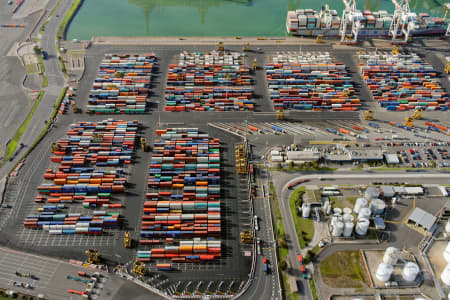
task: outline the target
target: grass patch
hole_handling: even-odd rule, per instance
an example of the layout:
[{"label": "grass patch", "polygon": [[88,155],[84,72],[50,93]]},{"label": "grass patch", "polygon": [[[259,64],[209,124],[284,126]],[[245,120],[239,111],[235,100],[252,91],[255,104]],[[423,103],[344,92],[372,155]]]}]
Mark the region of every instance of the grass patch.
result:
[{"label": "grass patch", "polygon": [[317,300],[319,299],[317,295],[317,292],[314,280],[312,279],[310,279],[309,282],[310,287],[313,299],[313,300]]},{"label": "grass patch", "polygon": [[338,251],[321,262],[320,269],[324,282],[331,287],[338,288],[364,288],[363,283],[367,284],[368,282],[359,251]]},{"label": "grass patch", "polygon": [[7,153],[4,161],[2,165],[8,160],[9,160],[16,150],[20,140],[28,125],[32,117],[42,98],[45,92],[41,91],[38,98],[35,102],[32,109],[28,115],[24,122],[21,126],[17,131],[14,136],[11,140],[7,147]]},{"label": "grass patch", "polygon": [[407,170],[431,170],[435,168],[429,168],[431,167],[425,168],[421,168],[403,167],[392,168],[388,167],[379,167],[375,168],[371,168],[371,170],[378,171],[390,171]]},{"label": "grass patch", "polygon": [[45,67],[43,61],[42,55],[38,55],[39,57],[41,72],[41,73],[43,77],[42,87],[44,88],[48,86],[48,79],[46,75],[45,74]]},{"label": "grass patch", "polygon": [[49,16],[52,17],[55,12],[58,6],[61,4],[62,0],[58,0],[57,4],[55,6],[51,12]]},{"label": "grass patch", "polygon": [[289,205],[298,238],[300,246],[303,250],[306,246],[312,239],[314,235],[314,227],[313,223],[311,219],[306,219],[298,216],[298,207],[301,207],[303,200],[303,196],[305,192],[305,187],[303,186],[296,189],[291,195],[289,201]]},{"label": "grass patch", "polygon": [[82,1],[83,0],[75,0],[72,5],[71,7],[65,15],[63,20],[58,28],[56,36],[56,39],[64,39],[65,37],[65,31],[67,26],[72,18],[74,14],[77,10]]},{"label": "grass patch", "polygon": [[48,19],[41,27],[39,31],[39,34],[42,35],[45,30],[46,27],[48,23]]},{"label": "grass patch", "polygon": [[346,198],[347,202],[348,202],[353,206],[355,205],[356,201],[356,199],[359,197],[348,197]]}]

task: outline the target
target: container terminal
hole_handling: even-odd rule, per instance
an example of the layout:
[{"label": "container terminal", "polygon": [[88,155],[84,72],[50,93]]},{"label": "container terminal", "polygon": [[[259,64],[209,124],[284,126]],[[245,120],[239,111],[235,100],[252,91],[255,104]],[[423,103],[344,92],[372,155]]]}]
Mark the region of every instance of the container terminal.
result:
[{"label": "container terminal", "polygon": [[[77,296],[94,299],[137,299],[144,296],[153,299],[283,299],[287,298],[324,299],[446,299],[450,290],[448,277],[448,200],[450,124],[446,118],[450,87],[448,41],[434,37],[423,37],[402,25],[412,39],[407,45],[392,45],[387,38],[367,40],[361,30],[355,44],[330,39],[300,38],[274,39],[228,38],[155,40],[149,44],[125,39],[118,44],[104,37],[88,41],[60,41],[57,46],[68,77],[62,99],[65,106],[50,122],[49,129],[37,145],[26,144],[13,161],[20,160],[1,181],[0,227],[5,268],[0,271],[0,291],[5,294],[46,299],[65,299]],[[363,12],[365,29],[376,30],[388,14]],[[414,25],[445,28],[438,20],[422,15]],[[328,8],[323,8],[336,23],[336,15]],[[299,15],[310,16],[310,10],[304,9]],[[53,79],[50,67],[43,72]]]}]

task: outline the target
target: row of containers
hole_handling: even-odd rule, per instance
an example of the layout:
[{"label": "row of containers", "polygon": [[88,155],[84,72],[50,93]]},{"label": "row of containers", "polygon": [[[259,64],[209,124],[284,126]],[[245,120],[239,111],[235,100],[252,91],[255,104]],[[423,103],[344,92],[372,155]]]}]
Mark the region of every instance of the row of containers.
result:
[{"label": "row of containers", "polygon": [[[39,214],[32,214],[27,216],[23,225],[28,228],[39,228],[48,229],[51,234],[82,233],[103,233],[97,228],[117,227],[119,223],[119,212],[109,213],[103,209],[115,209],[120,208],[124,205],[112,200],[113,194],[125,192],[127,181],[122,167],[132,162],[133,158],[136,135],[140,124],[136,121],[107,120],[98,122],[81,122],[73,124],[65,136],[52,145],[53,155],[50,160],[56,167],[47,169],[44,175],[44,179],[52,183],[42,183],[37,189],[39,194],[34,200],[44,205],[38,208]],[[87,209],[102,209],[93,211],[93,215],[75,214],[70,213],[70,210],[78,210],[80,204]]]},{"label": "row of containers", "polygon": [[359,66],[362,75],[375,100],[383,107],[391,111],[402,111],[421,108],[427,110],[447,110],[449,106],[449,99],[439,82],[438,75],[433,66],[423,61],[416,53],[402,54],[397,55],[390,53],[366,53],[358,56],[362,62]]},{"label": "row of containers", "polygon": [[313,53],[300,53],[296,55],[286,55],[282,54],[273,56],[270,63],[265,65],[269,96],[276,110],[294,109],[299,110],[313,110],[320,111],[324,110],[343,111],[353,111],[358,110],[361,105],[360,99],[355,96],[355,89],[352,82],[351,76],[347,73],[346,66],[341,63],[333,61],[329,53],[324,53],[317,52]]},{"label": "row of containers", "polygon": [[250,74],[249,66],[244,64],[243,54],[239,53],[225,53],[213,51],[207,54],[181,52],[178,64],[172,64],[169,66],[167,83],[165,94],[166,104],[166,111],[237,111],[246,110],[250,111],[254,109],[254,104],[252,84],[252,80]]},{"label": "row of containers", "polygon": [[154,54],[137,55],[116,55],[106,54],[100,64],[97,76],[94,81],[92,89],[89,95],[87,110],[88,113],[103,114],[141,114],[145,112],[147,99],[148,99],[151,82],[151,76],[156,58]]},{"label": "row of containers", "polygon": [[155,131],[159,138],[155,140],[149,172],[148,185],[148,190],[144,204],[139,242],[140,246],[136,256],[139,261],[147,262],[153,259],[169,259],[173,262],[188,262],[212,260],[221,256],[221,239],[220,174],[220,141],[200,132],[195,128],[169,128]]}]

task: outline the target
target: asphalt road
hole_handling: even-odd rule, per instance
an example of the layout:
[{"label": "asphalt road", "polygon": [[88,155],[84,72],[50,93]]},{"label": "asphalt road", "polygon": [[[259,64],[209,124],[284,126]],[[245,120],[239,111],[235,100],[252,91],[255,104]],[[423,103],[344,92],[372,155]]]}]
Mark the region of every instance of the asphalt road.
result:
[{"label": "asphalt road", "polygon": [[[256,265],[254,279],[246,293],[244,293],[241,299],[281,300],[281,289],[279,279],[278,269],[276,257],[275,244],[269,201],[269,195],[268,176],[266,168],[257,167],[255,168],[256,182],[256,196],[254,200],[254,212],[259,218],[259,231],[257,231],[257,238],[259,238],[261,242],[262,255],[257,255]],[[263,267],[263,256],[269,261],[269,270],[267,274],[264,274]],[[256,166],[258,162],[254,162]]]},{"label": "asphalt road", "polygon": [[[48,79],[48,86],[44,90],[44,94],[39,105],[30,121],[26,131],[25,131],[20,142],[25,145],[25,150],[33,143],[42,131],[45,126],[44,120],[48,120],[50,118],[53,108],[64,85],[64,78],[59,63],[55,40],[56,32],[66,12],[70,7],[72,3],[72,0],[62,1],[48,22],[41,38],[41,48],[48,53],[48,59],[44,61],[45,73]],[[0,178],[6,175],[24,153],[19,153],[13,161],[8,161],[0,170]],[[48,10],[52,9],[53,0],[49,4]],[[57,14],[61,17],[56,17]]]}]

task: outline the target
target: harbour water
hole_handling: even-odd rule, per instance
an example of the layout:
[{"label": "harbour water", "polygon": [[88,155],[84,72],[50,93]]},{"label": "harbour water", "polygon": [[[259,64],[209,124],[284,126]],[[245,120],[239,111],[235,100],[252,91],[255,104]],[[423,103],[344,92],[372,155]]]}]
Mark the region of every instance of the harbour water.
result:
[{"label": "harbour water", "polygon": [[[286,36],[285,24],[287,11],[302,8],[308,8],[319,10],[322,5],[328,3],[330,7],[341,12],[344,6],[341,0],[188,0],[84,0],[83,4],[67,30],[67,39],[89,39],[93,36],[232,36]],[[410,7],[415,13],[426,12],[433,16],[442,17],[442,5],[447,1],[443,0],[410,0]],[[394,6],[390,0],[356,0],[358,9],[383,10],[393,12]]]}]

